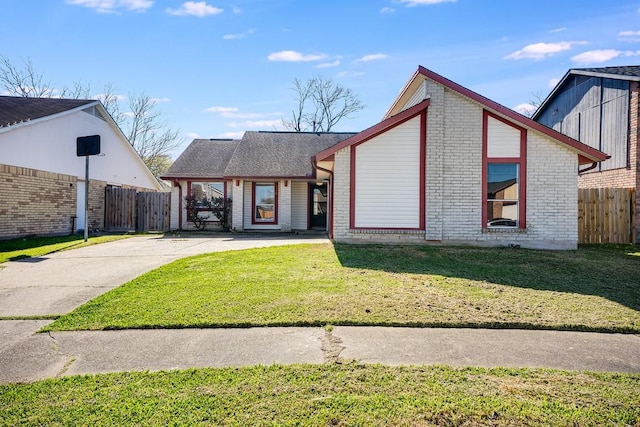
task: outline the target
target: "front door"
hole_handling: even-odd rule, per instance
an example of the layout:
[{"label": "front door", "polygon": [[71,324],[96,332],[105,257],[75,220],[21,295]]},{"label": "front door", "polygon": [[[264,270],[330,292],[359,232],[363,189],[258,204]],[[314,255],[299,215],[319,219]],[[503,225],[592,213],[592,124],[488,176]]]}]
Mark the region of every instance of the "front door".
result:
[{"label": "front door", "polygon": [[327,222],[327,182],[319,183],[315,183],[309,184],[309,190],[310,222],[310,229],[319,229],[326,230]]}]

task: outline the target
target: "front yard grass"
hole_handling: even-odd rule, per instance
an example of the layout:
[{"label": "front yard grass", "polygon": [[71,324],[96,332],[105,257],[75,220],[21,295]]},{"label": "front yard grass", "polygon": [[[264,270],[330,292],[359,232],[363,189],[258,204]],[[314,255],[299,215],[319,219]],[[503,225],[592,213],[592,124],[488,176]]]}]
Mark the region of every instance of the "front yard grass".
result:
[{"label": "front yard grass", "polygon": [[637,398],[640,393],[640,376],[631,374],[568,372],[540,369],[421,367],[395,367],[353,364],[304,365],[208,369],[147,373],[137,372],[68,377],[27,384],[0,385],[0,426],[40,425],[55,426],[80,425],[144,425],[155,426],[178,425],[255,426],[387,426],[458,425],[527,426],[637,426],[640,421],[640,409]]},{"label": "front yard grass", "polygon": [[31,237],[6,240],[0,240],[0,264],[9,261],[33,257],[37,257],[64,250],[74,249],[82,247],[122,239],[130,235],[110,235],[91,237],[88,238],[87,242],[84,242],[84,237],[80,235],[68,235],[66,236],[44,237]]},{"label": "front yard grass", "polygon": [[498,248],[402,246],[317,245],[299,245],[214,253],[182,259],[148,273],[93,300],[47,326],[46,330],[212,327],[354,325],[473,327],[548,329],[640,333],[640,251],[634,246],[586,246],[577,251],[559,252]]}]

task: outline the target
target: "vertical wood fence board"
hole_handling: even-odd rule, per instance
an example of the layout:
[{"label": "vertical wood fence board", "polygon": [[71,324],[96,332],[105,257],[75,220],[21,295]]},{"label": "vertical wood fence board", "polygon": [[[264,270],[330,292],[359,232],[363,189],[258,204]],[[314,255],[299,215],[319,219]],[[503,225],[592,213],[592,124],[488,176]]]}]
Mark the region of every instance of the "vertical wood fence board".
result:
[{"label": "vertical wood fence board", "polygon": [[629,188],[593,188],[591,189],[579,189],[578,200],[578,243],[635,243],[635,195],[635,189]]},{"label": "vertical wood fence board", "polygon": [[134,189],[125,189],[114,187],[106,187],[105,192],[105,229],[109,231],[169,231],[170,225],[170,193],[150,192],[138,192]]}]

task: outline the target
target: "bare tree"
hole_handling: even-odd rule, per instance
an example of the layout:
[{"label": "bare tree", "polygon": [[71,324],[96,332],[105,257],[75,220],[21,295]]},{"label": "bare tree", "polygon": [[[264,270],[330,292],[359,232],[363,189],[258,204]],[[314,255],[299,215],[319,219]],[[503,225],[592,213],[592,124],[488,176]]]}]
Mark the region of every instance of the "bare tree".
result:
[{"label": "bare tree", "polygon": [[[123,132],[138,154],[155,176],[159,176],[167,170],[171,162],[170,152],[182,143],[179,139],[179,131],[171,127],[154,99],[144,94],[133,94],[128,97],[128,112],[122,113],[121,104],[125,97],[118,95],[113,85],[107,84],[104,88],[103,93],[96,96]],[[50,80],[45,79],[44,73],[38,73],[30,60],[23,61],[22,67],[15,66],[9,59],[4,56],[0,55],[0,89],[12,96],[31,97],[86,99],[91,98],[90,84],[80,81],[74,82],[72,86],[56,89]]]},{"label": "bare tree", "polygon": [[144,94],[134,94],[129,96],[129,107],[131,111],[123,114],[118,113],[121,118],[119,125],[134,148],[141,158],[157,177],[167,170],[169,165],[166,160],[170,158],[170,154],[180,143],[178,130],[172,128],[164,117],[163,112],[157,109],[157,101]]},{"label": "bare tree", "polygon": [[286,128],[299,132],[305,131],[320,132],[330,132],[333,127],[344,118],[349,118],[354,113],[363,110],[365,106],[353,91],[335,82],[331,79],[321,76],[316,76],[304,82],[294,78],[292,90],[296,93],[297,108],[291,111],[291,120],[283,120],[283,124]]}]

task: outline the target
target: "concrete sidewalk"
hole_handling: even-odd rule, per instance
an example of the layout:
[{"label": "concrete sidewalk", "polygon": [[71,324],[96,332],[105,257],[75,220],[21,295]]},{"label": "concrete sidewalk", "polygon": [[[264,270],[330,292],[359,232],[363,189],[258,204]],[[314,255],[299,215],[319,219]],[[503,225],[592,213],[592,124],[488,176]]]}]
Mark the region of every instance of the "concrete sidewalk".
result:
[{"label": "concrete sidewalk", "polygon": [[[164,370],[197,367],[232,367],[258,364],[329,363],[354,361],[395,365],[421,365],[442,364],[458,366],[553,368],[571,370],[583,370],[640,373],[640,337],[632,335],[546,331],[506,330],[389,328],[383,327],[335,327],[330,333],[321,328],[291,328],[144,330],[61,332],[41,334],[30,333],[48,321],[14,321],[18,326],[0,321],[0,336],[4,340],[0,351],[0,383],[33,381],[67,375],[128,371]],[[22,336],[5,340],[7,330],[22,330]]]}]

